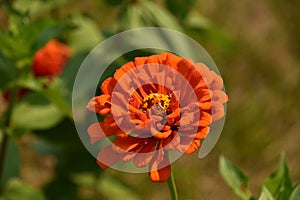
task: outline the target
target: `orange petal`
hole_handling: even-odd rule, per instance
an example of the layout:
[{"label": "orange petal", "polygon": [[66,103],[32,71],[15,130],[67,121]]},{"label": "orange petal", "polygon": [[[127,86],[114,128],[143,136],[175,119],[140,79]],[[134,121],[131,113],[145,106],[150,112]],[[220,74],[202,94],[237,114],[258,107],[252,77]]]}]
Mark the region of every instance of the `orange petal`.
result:
[{"label": "orange petal", "polygon": [[127,106],[129,107],[129,111],[135,113],[139,118],[140,119],[143,121],[144,121],[148,119],[147,115],[140,110],[131,105]]},{"label": "orange petal", "polygon": [[148,59],[148,57],[137,57],[134,59],[134,63],[136,67],[140,66],[146,63]]},{"label": "orange petal", "polygon": [[166,120],[169,125],[173,125],[174,123],[180,119],[180,110],[179,108],[177,109],[167,116]]},{"label": "orange petal", "polygon": [[171,103],[170,107],[173,112],[177,109],[179,108],[179,103],[177,97],[174,93],[172,93],[171,98]]},{"label": "orange petal", "polygon": [[203,78],[202,77],[202,76],[195,66],[194,63],[192,63],[186,59],[182,59],[178,64],[178,70],[189,82],[193,88],[195,88]]},{"label": "orange petal", "polygon": [[[113,113],[114,117],[121,117],[128,114],[128,111],[137,112],[142,112],[130,103],[130,99],[132,99],[133,98],[126,94],[128,94],[128,90],[126,93],[114,92],[113,96],[112,94],[113,101],[112,99],[113,107],[112,105]],[[131,109],[133,110],[130,110]]]},{"label": "orange petal", "polygon": [[118,136],[122,137],[126,137],[127,135],[126,133],[119,128],[114,120],[113,116],[111,115],[110,115],[106,117],[103,122],[100,122],[100,125],[105,134],[106,135],[108,136],[116,134]]},{"label": "orange petal", "polygon": [[166,139],[172,132],[172,130],[170,130],[163,132],[158,131],[153,127],[151,127],[151,133],[155,138],[160,139]]},{"label": "orange petal", "polygon": [[[135,91],[132,93],[132,97],[134,98],[132,98],[135,104],[130,104],[133,105],[135,107],[139,107],[141,102],[143,101],[143,99],[139,94],[137,91]],[[130,100],[132,101],[131,98]]]},{"label": "orange petal", "polygon": [[212,105],[211,101],[206,101],[208,102],[201,102],[203,103],[200,102],[199,104],[200,110],[204,110],[209,111],[210,110]]},{"label": "orange petal", "polygon": [[145,92],[144,88],[144,85],[140,87],[139,86],[138,90],[142,97],[144,98],[148,96],[149,95]]},{"label": "orange petal", "polygon": [[197,68],[200,72],[203,78],[204,77],[208,74],[210,70],[209,69],[204,63],[196,63],[195,66],[196,64]]},{"label": "orange petal", "polygon": [[135,157],[134,158],[134,162],[135,166],[140,168],[143,167],[147,166],[150,162],[153,156],[153,152],[151,153],[137,153]]},{"label": "orange petal", "polygon": [[224,106],[222,104],[218,103],[214,103],[212,106],[212,121],[214,122],[220,120],[225,114],[224,110]]},{"label": "orange petal", "polygon": [[163,54],[152,55],[148,57],[147,63],[163,64],[164,64],[165,61],[168,54],[166,53],[161,53]]},{"label": "orange petal", "polygon": [[101,109],[101,107],[98,101],[97,102],[97,97],[93,97],[88,103],[86,107],[87,109],[93,112],[99,113]]},{"label": "orange petal", "polygon": [[223,80],[218,74],[213,71],[211,71],[211,75],[213,76],[213,80],[212,81],[209,85],[209,88],[215,90],[221,90],[223,87]]},{"label": "orange petal", "polygon": [[149,164],[153,156],[153,154],[157,141],[153,139],[151,140],[146,142],[142,149],[140,150],[134,158],[134,162],[135,166],[140,167],[144,167]]},{"label": "orange petal", "polygon": [[125,138],[118,137],[113,143],[113,145],[112,147],[115,151],[120,152],[128,152],[132,151],[137,147],[140,145],[143,145],[145,143],[144,140],[145,139],[134,137],[129,136]]},{"label": "orange petal", "polygon": [[[163,62],[163,56],[162,58],[160,54],[158,55],[153,55],[148,57],[147,64],[148,64],[146,70],[149,75],[154,76],[158,73],[160,69],[159,64],[163,64],[164,60]],[[144,78],[144,79],[148,80],[145,78]]]},{"label": "orange petal", "polygon": [[105,106],[110,106],[111,102],[111,96],[106,94],[102,95],[96,97],[99,104],[104,107]]},{"label": "orange petal", "polygon": [[134,63],[133,62],[129,62],[125,64],[115,72],[114,77],[117,81],[124,75],[129,71],[135,67]]},{"label": "orange petal", "polygon": [[200,140],[196,139],[192,140],[191,138],[183,136],[181,136],[180,144],[176,147],[179,151],[186,154],[190,154],[197,150],[200,146]]},{"label": "orange petal", "polygon": [[200,140],[193,140],[192,144],[186,149],[185,153],[187,154],[191,154],[195,151],[199,149],[200,145]]},{"label": "orange petal", "polygon": [[104,132],[104,131],[101,127],[101,123],[104,123],[102,122],[97,122],[95,123],[94,123],[89,126],[87,131],[90,137],[91,144],[93,144],[97,142],[103,138],[104,137],[109,136],[115,134],[111,132]]},{"label": "orange petal", "polygon": [[177,109],[172,112],[172,113],[167,116],[167,118],[171,119],[174,118],[180,117],[180,108],[177,108]]},{"label": "orange petal", "polygon": [[101,89],[104,94],[108,94],[111,95],[114,88],[117,82],[115,79],[110,77],[111,78],[107,78],[101,85]]},{"label": "orange petal", "polygon": [[111,108],[104,108],[100,110],[99,113],[101,116],[106,116],[104,115],[110,114],[111,110]]},{"label": "orange petal", "polygon": [[119,160],[120,160],[122,155],[117,153],[118,152],[113,151],[112,147],[111,145],[102,149],[99,153],[97,159],[97,164],[103,169],[104,169],[111,166],[117,162]]},{"label": "orange petal", "polygon": [[220,90],[214,90],[213,92],[212,101],[216,101],[222,104],[227,102],[228,101],[228,97],[226,93]]},{"label": "orange petal", "polygon": [[212,117],[209,113],[202,111],[200,113],[200,120],[198,126],[202,126],[201,127],[210,125],[212,121]]},{"label": "orange petal", "polygon": [[211,101],[212,96],[212,92],[208,89],[206,88],[202,88],[200,89],[195,89],[195,90],[197,97],[198,98],[200,103],[207,102],[207,101]]},{"label": "orange petal", "polygon": [[193,122],[195,119],[195,117],[193,113],[189,112],[186,112],[182,114],[180,121],[178,121],[177,120],[176,125],[180,126],[178,125],[183,126],[190,126]]},{"label": "orange petal", "polygon": [[178,133],[176,132],[178,131],[173,131],[172,133],[167,139],[163,140],[162,141],[162,145],[165,150],[171,150],[175,148],[180,142],[180,137]]},{"label": "orange petal", "polygon": [[152,182],[166,182],[168,179],[170,175],[171,171],[171,167],[167,156],[165,153],[160,153],[164,151],[162,149],[158,151],[157,151],[151,161],[149,165],[149,176]]},{"label": "orange petal", "polygon": [[103,116],[109,113],[110,113],[110,103],[111,105],[110,99],[110,95],[105,95],[107,94],[99,96],[94,97],[91,99],[86,107],[89,110],[93,112],[95,112],[101,114]]},{"label": "orange petal", "polygon": [[177,66],[180,61],[181,59],[182,61],[182,58],[171,53],[167,53],[165,64],[166,65],[171,67],[175,69],[176,71],[178,68],[178,66]]},{"label": "orange petal", "polygon": [[139,108],[141,104],[141,101],[137,98],[131,97],[129,101],[129,104],[136,108]]},{"label": "orange petal", "polygon": [[209,133],[210,127],[208,126],[204,127],[201,127],[200,130],[199,129],[194,139],[202,139],[206,138],[207,134]]},{"label": "orange petal", "polygon": [[132,152],[128,152],[130,153],[126,153],[122,156],[121,160],[124,162],[128,162],[132,160],[137,154],[138,153]]}]

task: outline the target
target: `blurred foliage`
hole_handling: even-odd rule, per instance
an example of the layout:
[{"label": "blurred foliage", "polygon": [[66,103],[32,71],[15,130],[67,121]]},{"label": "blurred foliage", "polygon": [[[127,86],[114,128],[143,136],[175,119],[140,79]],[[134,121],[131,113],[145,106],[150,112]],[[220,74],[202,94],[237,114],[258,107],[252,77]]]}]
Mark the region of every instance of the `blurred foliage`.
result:
[{"label": "blurred foliage", "polygon": [[[290,176],[288,167],[284,155],[282,155],[280,161],[279,165],[276,171],[271,174],[268,178],[266,178],[263,184],[261,194],[258,200],[296,200],[300,198],[299,193],[299,184],[292,184]],[[220,173],[225,181],[235,192],[242,200],[255,200],[248,188],[248,177],[242,172],[226,158],[223,156],[220,157],[219,167]]]},{"label": "blurred foliage", "polygon": [[19,200],[20,198],[23,200],[29,200],[33,199],[40,200],[45,200],[45,198],[42,192],[34,188],[18,179],[11,179],[8,183],[3,192],[2,198],[1,196],[0,199],[3,200]]},{"label": "blurred foliage", "polygon": [[9,180],[9,179],[13,177],[15,178],[20,176],[20,157],[19,152],[16,145],[15,141],[11,140],[8,144],[6,155],[6,159],[4,161],[3,174],[2,178],[0,182],[0,187],[3,188]]},{"label": "blurred foliage", "polygon": [[[170,199],[164,185],[149,183],[145,175],[131,175],[108,170],[104,172],[98,168],[94,158],[88,153],[79,138],[72,120],[71,105],[71,93],[77,70],[89,51],[106,38],[128,29],[151,26],[170,28],[187,34],[204,46],[213,56],[222,73],[229,96],[228,117],[221,140],[209,157],[201,161],[195,156],[195,160],[182,158],[176,163],[174,169],[180,197],[184,199],[225,199],[234,199],[232,192],[227,190],[216,174],[217,159],[221,151],[229,154],[244,168],[250,171],[252,184],[248,183],[248,177],[225,157],[220,157],[220,174],[228,184],[241,199],[252,199],[261,190],[260,200],[283,199],[298,200],[300,195],[300,186],[293,185],[284,158],[282,158],[278,170],[265,180],[262,189],[259,182],[275,161],[277,155],[286,150],[287,159],[292,160],[291,175],[299,180],[300,174],[295,170],[300,164],[298,157],[299,139],[299,76],[299,22],[298,1],[294,0],[287,3],[281,0],[271,0],[259,2],[247,1],[232,1],[172,0],[90,0],[86,1],[64,0],[37,0],[29,2],[25,0],[0,0],[0,89],[2,94],[23,88],[29,91],[22,97],[18,97],[10,115],[10,101],[0,98],[0,109],[1,141],[4,141],[4,132],[9,135],[0,187],[0,200],[25,199],[55,199],[59,200],[76,199]],[[53,77],[50,82],[48,77],[34,77],[31,66],[34,54],[49,41],[55,38],[71,47],[73,55],[60,76]],[[133,59],[137,55],[148,55],[153,52],[148,50],[130,52],[124,55],[111,65],[101,78],[100,83],[123,63]]]}]

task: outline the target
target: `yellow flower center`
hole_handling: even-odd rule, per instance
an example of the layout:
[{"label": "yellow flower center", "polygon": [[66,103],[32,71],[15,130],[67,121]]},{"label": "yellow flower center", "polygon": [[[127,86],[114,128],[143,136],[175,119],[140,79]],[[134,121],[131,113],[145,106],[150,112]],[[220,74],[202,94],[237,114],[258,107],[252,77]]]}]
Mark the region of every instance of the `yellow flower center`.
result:
[{"label": "yellow flower center", "polygon": [[145,110],[150,108],[154,105],[158,106],[159,107],[164,110],[167,110],[169,108],[170,104],[170,97],[168,95],[157,93],[151,93],[143,99],[143,104],[141,105],[141,109]]}]

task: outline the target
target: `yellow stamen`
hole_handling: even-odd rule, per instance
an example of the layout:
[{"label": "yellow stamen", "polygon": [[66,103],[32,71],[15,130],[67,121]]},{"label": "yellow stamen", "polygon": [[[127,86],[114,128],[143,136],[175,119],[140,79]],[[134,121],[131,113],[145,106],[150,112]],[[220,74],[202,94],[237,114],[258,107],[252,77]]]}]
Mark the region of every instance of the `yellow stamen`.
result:
[{"label": "yellow stamen", "polygon": [[159,93],[151,93],[143,99],[143,103],[141,107],[141,108],[147,110],[145,109],[150,108],[154,105],[158,105],[161,108],[165,110],[167,110],[169,108],[170,104],[170,97],[167,95]]}]

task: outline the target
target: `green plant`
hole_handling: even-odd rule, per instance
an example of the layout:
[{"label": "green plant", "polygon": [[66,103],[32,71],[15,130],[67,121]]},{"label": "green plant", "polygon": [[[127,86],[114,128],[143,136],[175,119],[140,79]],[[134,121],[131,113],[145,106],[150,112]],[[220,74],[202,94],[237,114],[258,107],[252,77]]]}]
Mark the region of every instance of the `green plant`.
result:
[{"label": "green plant", "polygon": [[[289,170],[286,161],[284,154],[283,156],[282,154],[279,164],[278,168],[266,178],[262,186],[261,193],[258,200],[300,200],[300,184],[293,184],[290,177]],[[219,170],[221,175],[224,180],[234,191],[239,198],[243,200],[253,200],[257,199],[252,194],[248,186],[248,177],[238,168],[225,157],[221,156],[219,160]]]}]

